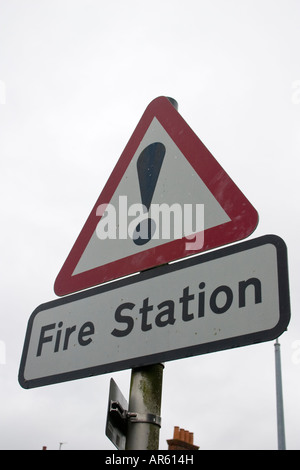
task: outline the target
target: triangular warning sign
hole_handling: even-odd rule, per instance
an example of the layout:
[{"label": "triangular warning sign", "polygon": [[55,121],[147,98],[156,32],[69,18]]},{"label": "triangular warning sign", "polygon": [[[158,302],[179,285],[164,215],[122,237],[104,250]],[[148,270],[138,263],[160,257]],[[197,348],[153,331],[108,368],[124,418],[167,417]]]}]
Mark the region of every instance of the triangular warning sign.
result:
[{"label": "triangular warning sign", "polygon": [[245,238],[253,232],[258,222],[257,212],[180,115],[169,99],[164,97],[158,97],[149,104],[90,214],[70,253],[56,279],[54,288],[56,295],[65,295],[156,266]]}]

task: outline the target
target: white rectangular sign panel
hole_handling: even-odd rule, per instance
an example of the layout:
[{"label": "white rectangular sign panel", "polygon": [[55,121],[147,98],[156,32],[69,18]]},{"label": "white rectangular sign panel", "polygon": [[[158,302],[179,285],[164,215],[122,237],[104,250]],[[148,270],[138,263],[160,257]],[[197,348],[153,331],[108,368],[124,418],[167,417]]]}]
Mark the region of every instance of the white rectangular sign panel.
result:
[{"label": "white rectangular sign panel", "polygon": [[151,269],[140,274],[43,304],[34,311],[29,319],[18,380],[23,388],[29,388],[196,355],[275,339],[286,329],[290,318],[287,258],[286,246],[282,239],[273,235],[267,235],[262,237],[178,262]]}]

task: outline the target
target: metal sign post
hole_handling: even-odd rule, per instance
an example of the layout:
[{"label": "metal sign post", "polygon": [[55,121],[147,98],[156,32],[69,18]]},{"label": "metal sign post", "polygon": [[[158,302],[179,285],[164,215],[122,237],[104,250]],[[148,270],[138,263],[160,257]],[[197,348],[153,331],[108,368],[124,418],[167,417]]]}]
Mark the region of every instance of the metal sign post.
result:
[{"label": "metal sign post", "polygon": [[159,446],[159,434],[161,423],[160,410],[161,412],[161,400],[162,388],[163,370],[164,366],[160,364],[150,366],[132,370],[130,390],[129,411],[133,416],[129,418],[127,431],[126,450],[158,450]]}]

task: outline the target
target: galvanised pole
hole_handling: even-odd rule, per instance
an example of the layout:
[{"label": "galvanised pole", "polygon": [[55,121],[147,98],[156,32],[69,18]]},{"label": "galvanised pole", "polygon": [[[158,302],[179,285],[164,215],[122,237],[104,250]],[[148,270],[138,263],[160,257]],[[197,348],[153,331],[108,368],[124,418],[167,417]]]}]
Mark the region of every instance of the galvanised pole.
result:
[{"label": "galvanised pole", "polygon": [[286,450],[285,433],[284,417],[283,400],[282,381],[281,368],[280,345],[277,338],[274,345],[275,347],[275,361],[276,383],[276,393],[277,415],[277,426],[278,446],[278,450]]},{"label": "galvanised pole", "polygon": [[126,441],[126,450],[158,450],[159,444],[160,422],[162,386],[163,370],[163,364],[154,364],[156,365],[147,366],[140,368],[132,369],[128,413],[128,421]]}]

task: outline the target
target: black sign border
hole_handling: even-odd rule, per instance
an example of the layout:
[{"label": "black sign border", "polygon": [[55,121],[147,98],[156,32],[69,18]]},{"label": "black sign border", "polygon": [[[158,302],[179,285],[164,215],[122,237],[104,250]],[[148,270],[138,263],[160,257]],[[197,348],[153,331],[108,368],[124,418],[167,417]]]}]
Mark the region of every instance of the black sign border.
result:
[{"label": "black sign border", "polygon": [[[25,389],[38,387],[92,376],[164,362],[248,345],[273,340],[277,338],[286,330],[290,320],[290,303],[288,269],[287,248],[285,243],[278,235],[263,235],[263,236],[200,255],[195,256],[147,270],[135,275],[117,280],[91,289],[73,294],[42,304],[35,309],[29,319],[27,328],[18,377],[20,385]],[[57,374],[30,380],[25,380],[24,373],[32,329],[35,318],[41,311],[113,290],[128,285],[140,282],[199,264],[224,257],[267,244],[273,244],[277,251],[278,283],[280,317],[276,326],[270,330],[266,330],[217,341],[139,357],[64,373]]]}]

